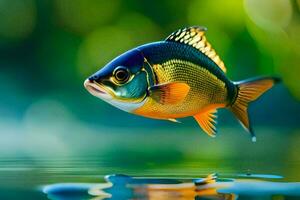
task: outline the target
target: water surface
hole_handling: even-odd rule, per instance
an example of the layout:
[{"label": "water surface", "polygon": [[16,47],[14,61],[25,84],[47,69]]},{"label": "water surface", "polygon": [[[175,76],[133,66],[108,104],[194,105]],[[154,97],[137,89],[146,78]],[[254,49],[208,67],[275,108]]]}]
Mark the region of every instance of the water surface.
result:
[{"label": "water surface", "polygon": [[[55,139],[58,135],[53,132],[47,136],[45,141],[39,139],[38,143],[29,142],[31,137],[37,138],[38,134],[30,135],[26,138],[14,137],[17,144],[13,150],[10,145],[10,151],[1,151],[0,164],[0,199],[50,199],[54,197],[43,192],[44,186],[64,186],[59,189],[66,190],[75,195],[83,195],[88,199],[101,197],[94,192],[92,196],[87,192],[96,185],[109,182],[103,178],[110,174],[123,174],[136,178],[146,178],[145,182],[141,184],[130,185],[129,190],[140,191],[131,198],[139,199],[158,199],[159,194],[172,199],[182,199],[183,194],[177,195],[179,191],[174,191],[173,182],[177,184],[184,183],[194,184],[195,180],[202,179],[213,173],[218,173],[218,180],[223,184],[225,179],[233,183],[227,187],[218,188],[214,196],[207,196],[208,199],[221,198],[237,197],[241,199],[260,199],[298,199],[298,183],[300,179],[299,138],[297,130],[268,129],[263,127],[256,129],[259,134],[257,143],[252,143],[246,133],[241,134],[241,129],[220,129],[221,134],[215,139],[209,138],[197,129],[186,130],[179,127],[175,133],[169,130],[153,129],[142,132],[138,130],[128,131],[121,130],[99,129],[99,132],[84,130],[84,137],[81,129],[59,135],[60,139],[64,138],[64,143],[57,143]],[[155,186],[156,190],[144,190],[149,181],[165,179],[173,183],[164,182],[172,192],[170,193],[160,190],[160,186]],[[187,198],[199,198],[199,191],[194,189],[184,190],[184,195],[191,195]],[[113,193],[119,190],[107,190],[103,192],[119,198],[122,193]],[[128,184],[122,184],[123,191],[128,191]],[[22,146],[23,140],[27,140],[26,146]],[[77,194],[73,188],[74,183],[77,188]],[[124,197],[126,199],[129,193],[126,193]],[[16,151],[15,156],[12,151]]]}]

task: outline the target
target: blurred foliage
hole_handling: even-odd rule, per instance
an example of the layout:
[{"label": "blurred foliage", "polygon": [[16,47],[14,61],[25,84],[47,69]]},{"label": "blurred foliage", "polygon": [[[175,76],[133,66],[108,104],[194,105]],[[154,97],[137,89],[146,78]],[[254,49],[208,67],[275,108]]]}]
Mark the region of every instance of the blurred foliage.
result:
[{"label": "blurred foliage", "polygon": [[[190,25],[202,25],[208,27],[208,38],[226,63],[229,75],[232,79],[236,80],[262,74],[275,74],[283,78],[284,82],[295,97],[300,98],[300,86],[297,82],[300,71],[299,63],[300,33],[299,1],[279,0],[267,0],[262,2],[258,0],[208,1],[209,0],[175,1],[168,0],[162,1],[144,1],[132,0],[128,1],[114,0],[108,3],[103,0],[72,1],[68,0],[42,1],[25,0],[16,1],[0,0],[0,49],[7,54],[1,60],[1,64],[9,73],[13,73],[19,68],[26,67],[27,73],[34,73],[33,82],[46,81],[42,87],[32,88],[32,92],[39,92],[62,85],[69,87],[76,86],[69,81],[80,83],[90,74],[102,67],[106,63],[119,54],[138,45],[163,39],[174,30]],[[23,52],[27,53],[26,59],[20,56]],[[26,81],[24,76],[21,82]]]},{"label": "blurred foliage", "polygon": [[17,1],[13,2],[9,0],[1,0],[0,3],[0,37],[2,37],[9,40],[9,39],[13,40],[24,39],[31,36],[29,35],[32,33],[35,26],[37,14],[36,16],[36,2],[33,0],[27,0]]},{"label": "blurred foliage", "polygon": [[[288,125],[297,123],[297,117],[286,117],[283,121],[281,115],[286,116],[299,113],[300,108],[299,104],[292,100],[286,90],[285,86],[296,99],[300,99],[300,84],[298,84],[298,74],[300,74],[300,22],[299,1],[279,0],[268,0],[261,2],[257,0],[241,0],[223,1],[194,0],[188,1],[180,0],[148,1],[128,0],[113,0],[109,2],[102,0],[47,0],[43,1],[33,0],[25,0],[15,1],[1,0],[0,5],[0,63],[2,72],[0,74],[0,88],[3,92],[0,96],[0,111],[3,116],[24,120],[27,113],[37,104],[41,101],[57,102],[74,117],[86,122],[108,126],[134,127],[136,120],[140,122],[137,126],[157,125],[171,127],[168,123],[134,116],[118,110],[89,95],[82,86],[83,81],[91,74],[98,70],[115,57],[127,50],[146,43],[162,40],[176,29],[192,25],[200,25],[208,27],[207,36],[209,40],[223,59],[228,69],[228,76],[233,80],[240,80],[259,75],[275,75],[282,77],[284,86],[280,88],[270,96],[265,97],[265,102],[273,102],[272,111],[266,112],[260,108],[254,110],[256,122],[262,124],[275,123]],[[113,117],[118,123],[108,119],[108,115]],[[229,121],[225,118],[226,125],[233,125]],[[283,100],[288,103],[282,105]]]},{"label": "blurred foliage", "polygon": [[[0,0],[0,64],[3,71],[0,75],[0,86],[3,92],[0,96],[0,110],[4,115],[22,118],[29,108],[41,99],[45,99],[58,101],[67,109],[82,120],[87,120],[93,123],[113,123],[105,117],[110,113],[125,124],[130,120],[147,120],[120,112],[88,94],[82,86],[84,79],[102,67],[112,59],[127,50],[146,43],[155,41],[162,40],[174,30],[191,25],[200,25],[208,27],[207,36],[225,63],[228,69],[228,76],[233,80],[239,80],[259,75],[275,75],[282,77],[284,85],[296,99],[300,99],[300,84],[298,84],[298,74],[300,74],[300,22],[299,1],[279,0],[267,0],[262,2],[257,0],[242,0],[222,1],[194,0],[188,1],[180,0],[148,1],[128,0],[113,0],[109,2],[102,0],[47,0],[43,1],[33,0],[22,0],[18,1]],[[298,103],[288,103],[285,113],[295,112],[299,111]],[[290,100],[283,87],[276,95]],[[276,112],[272,117],[277,116],[281,113],[283,109]],[[89,114],[92,110],[96,114],[96,118]],[[163,123],[148,121],[150,124]],[[274,103],[280,103],[278,98]]]},{"label": "blurred foliage", "polygon": [[116,18],[119,11],[120,2],[117,0],[110,1],[109,3],[104,0],[77,0],[73,1],[67,0],[54,0],[54,14],[56,19],[59,24],[74,33],[78,33],[83,34],[88,33],[112,21]]},{"label": "blurred foliage", "polygon": [[[11,73],[20,68],[26,67],[27,73],[35,73],[37,82],[45,79],[49,88],[65,84],[65,73],[72,77],[72,82],[80,83],[86,77],[103,66],[114,57],[123,52],[138,45],[163,39],[174,30],[190,25],[202,25],[208,27],[208,38],[226,63],[230,77],[236,80],[262,74],[276,74],[283,78],[284,82],[295,97],[300,98],[300,85],[296,82],[300,71],[299,49],[300,45],[300,28],[299,1],[279,0],[267,0],[262,2],[257,0],[210,1],[200,0],[185,1],[183,0],[147,1],[129,0],[131,1],[113,0],[108,3],[103,0],[78,0],[74,1],[66,0],[44,1],[25,0],[15,1],[1,0],[0,5],[0,49],[9,56],[3,58],[6,62],[2,63],[3,67],[10,68]],[[17,55],[25,52],[29,54],[25,60]],[[67,84],[68,89],[73,85]],[[43,91],[48,89],[43,87]]]}]

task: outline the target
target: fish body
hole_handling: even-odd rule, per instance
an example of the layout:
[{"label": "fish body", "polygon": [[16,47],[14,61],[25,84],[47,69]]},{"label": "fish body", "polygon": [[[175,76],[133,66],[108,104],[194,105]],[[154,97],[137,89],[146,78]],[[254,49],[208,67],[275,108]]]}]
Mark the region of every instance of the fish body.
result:
[{"label": "fish body", "polygon": [[221,69],[209,58],[201,52],[191,46],[179,44],[174,42],[162,41],[164,42],[153,43],[136,48],[142,52],[151,67],[152,65],[154,85],[161,85],[165,83],[186,83],[189,87],[189,91],[183,100],[175,103],[168,103],[164,104],[151,96],[146,100],[144,105],[133,111],[136,114],[159,119],[171,119],[182,118],[188,116],[192,116],[213,108],[219,108],[228,105],[234,96],[236,91],[233,83],[229,80]]},{"label": "fish body", "polygon": [[249,121],[247,109],[249,103],[255,100],[262,94],[273,86],[279,79],[274,77],[256,78],[239,82],[234,82],[229,79],[226,74],[226,69],[223,62],[207,40],[205,34],[207,28],[199,27],[191,27],[177,30],[167,37],[166,40],[147,44],[140,46],[128,51],[114,59],[104,67],[88,78],[84,84],[87,90],[92,94],[100,98],[116,107],[128,112],[150,118],[170,120],[176,122],[178,118],[193,116],[204,131],[211,136],[216,136],[216,127],[217,109],[222,108],[227,108],[231,110],[242,124],[251,134],[253,142],[255,140],[255,136]]}]

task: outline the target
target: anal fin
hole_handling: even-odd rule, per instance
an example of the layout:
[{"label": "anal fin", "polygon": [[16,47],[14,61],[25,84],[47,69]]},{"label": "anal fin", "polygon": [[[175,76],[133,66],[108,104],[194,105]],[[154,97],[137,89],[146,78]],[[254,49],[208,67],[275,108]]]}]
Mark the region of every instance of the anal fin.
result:
[{"label": "anal fin", "polygon": [[216,126],[215,128],[217,121],[216,123],[217,115],[217,110],[215,109],[207,111],[206,112],[200,113],[194,116],[195,120],[197,121],[200,126],[209,136],[214,137],[216,136],[217,131]]}]

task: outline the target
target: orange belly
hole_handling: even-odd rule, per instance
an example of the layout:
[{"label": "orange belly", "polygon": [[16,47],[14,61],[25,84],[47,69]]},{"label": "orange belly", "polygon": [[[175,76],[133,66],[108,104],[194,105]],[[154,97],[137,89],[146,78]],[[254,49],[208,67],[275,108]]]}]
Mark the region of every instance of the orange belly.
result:
[{"label": "orange belly", "polygon": [[177,105],[163,105],[157,102],[151,98],[148,98],[143,106],[142,106],[134,111],[133,113],[142,116],[150,118],[159,119],[168,119],[172,118],[173,119],[182,118],[195,115],[210,110],[219,108],[223,108],[227,105],[225,104],[211,104],[200,106],[202,105],[197,104],[196,103],[194,107],[190,104],[193,102],[186,101]]}]

